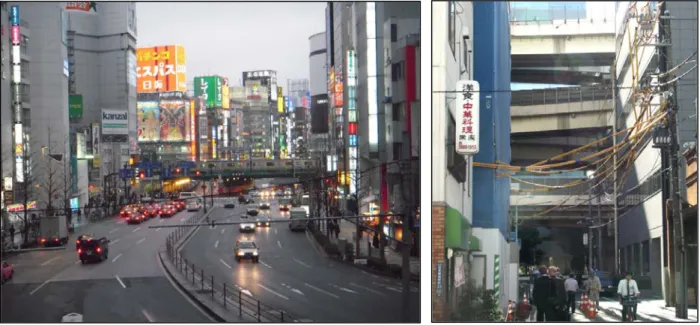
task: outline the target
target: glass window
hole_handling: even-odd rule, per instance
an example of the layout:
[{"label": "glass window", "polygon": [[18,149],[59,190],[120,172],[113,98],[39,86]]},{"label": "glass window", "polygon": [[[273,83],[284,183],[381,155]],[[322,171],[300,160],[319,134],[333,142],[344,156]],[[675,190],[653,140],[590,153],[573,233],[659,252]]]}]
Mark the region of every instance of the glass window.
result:
[{"label": "glass window", "polygon": [[447,168],[451,175],[460,183],[464,182],[466,179],[466,166],[463,162],[464,158],[456,152],[455,148],[456,140],[456,122],[454,118],[450,112],[449,114],[449,109],[447,109],[449,117],[447,132],[446,150],[447,162]]},{"label": "glass window", "polygon": [[647,240],[642,243],[642,271],[643,275],[648,275],[650,272],[650,249],[649,245],[651,241]]},{"label": "glass window", "polygon": [[30,85],[25,84],[21,84],[21,90],[22,102],[29,103],[30,103]]},{"label": "glass window", "polygon": [[390,29],[391,27],[391,42],[397,42],[397,25],[395,24],[391,24]]},{"label": "glass window", "polygon": [[23,35],[20,38],[20,49],[22,54],[27,54],[27,51],[28,37],[27,37]]}]

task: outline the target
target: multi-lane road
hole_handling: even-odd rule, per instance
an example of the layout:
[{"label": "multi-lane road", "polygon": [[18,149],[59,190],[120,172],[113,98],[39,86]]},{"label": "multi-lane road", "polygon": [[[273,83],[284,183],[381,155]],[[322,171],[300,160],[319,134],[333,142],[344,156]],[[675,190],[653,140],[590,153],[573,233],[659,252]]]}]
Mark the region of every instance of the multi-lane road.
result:
[{"label": "multi-lane road", "polygon": [[[318,322],[401,322],[403,312],[409,313],[411,321],[418,322],[420,301],[418,284],[411,284],[410,310],[402,310],[401,303],[402,293],[400,280],[386,278],[367,273],[357,268],[333,261],[321,255],[310,242],[313,238],[303,232],[291,232],[286,222],[272,224],[270,228],[258,228],[254,234],[241,234],[237,225],[219,225],[215,227],[200,227],[184,246],[181,252],[185,258],[216,278],[240,289],[277,310],[282,310],[300,320]],[[260,263],[254,264],[248,261],[237,263],[233,251],[236,242],[240,238],[248,238],[255,241],[260,251]],[[210,217],[212,221],[243,221],[240,216],[245,213],[245,206],[236,203],[235,209],[215,208]],[[288,218],[279,211],[277,200],[256,199],[256,203],[267,201],[271,204],[270,210],[262,212],[273,219]]]},{"label": "multi-lane road", "polygon": [[[117,217],[90,224],[77,230],[64,250],[26,253],[6,259],[15,266],[15,278],[2,286],[2,299],[1,308],[2,322],[61,322],[62,317],[69,313],[83,314],[83,322],[210,322],[212,321],[172,285],[169,279],[165,277],[162,267],[157,259],[157,253],[172,230],[167,228],[149,229],[149,225],[181,223],[195,214],[187,212],[181,212],[168,219],[152,219],[140,225],[128,225]],[[81,265],[76,254],[74,241],[80,232],[100,237],[104,236],[111,240],[108,259],[100,263]]]}]

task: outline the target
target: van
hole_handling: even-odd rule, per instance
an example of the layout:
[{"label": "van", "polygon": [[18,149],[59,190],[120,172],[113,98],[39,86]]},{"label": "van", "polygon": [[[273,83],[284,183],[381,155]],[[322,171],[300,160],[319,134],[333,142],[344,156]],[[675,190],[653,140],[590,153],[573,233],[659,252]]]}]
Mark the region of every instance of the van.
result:
[{"label": "van", "polygon": [[180,192],[178,199],[180,200],[184,200],[192,198],[200,198],[201,200],[201,196],[200,196],[194,192]]}]

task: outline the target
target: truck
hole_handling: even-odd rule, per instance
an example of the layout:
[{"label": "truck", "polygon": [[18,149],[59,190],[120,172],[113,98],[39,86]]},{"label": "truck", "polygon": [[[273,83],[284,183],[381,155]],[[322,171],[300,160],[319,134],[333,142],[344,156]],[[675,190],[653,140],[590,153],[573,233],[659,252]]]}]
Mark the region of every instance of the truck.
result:
[{"label": "truck", "polygon": [[68,241],[68,236],[67,219],[65,215],[57,215],[55,216],[46,216],[40,218],[39,229],[39,243],[44,246],[64,246]]}]

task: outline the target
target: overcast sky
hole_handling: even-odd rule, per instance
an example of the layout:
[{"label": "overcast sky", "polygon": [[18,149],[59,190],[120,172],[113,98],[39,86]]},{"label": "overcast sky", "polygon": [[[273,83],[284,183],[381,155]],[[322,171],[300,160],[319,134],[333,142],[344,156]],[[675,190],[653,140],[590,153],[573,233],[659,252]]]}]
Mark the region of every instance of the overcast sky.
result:
[{"label": "overcast sky", "polygon": [[309,36],[325,30],[325,3],[207,3],[179,2],[169,3],[147,2],[136,2],[138,47],[181,44],[185,47],[188,82],[198,75],[216,74],[229,78],[231,85],[239,85],[242,71],[269,69],[278,71],[278,83],[286,89],[287,79],[309,78]]}]

